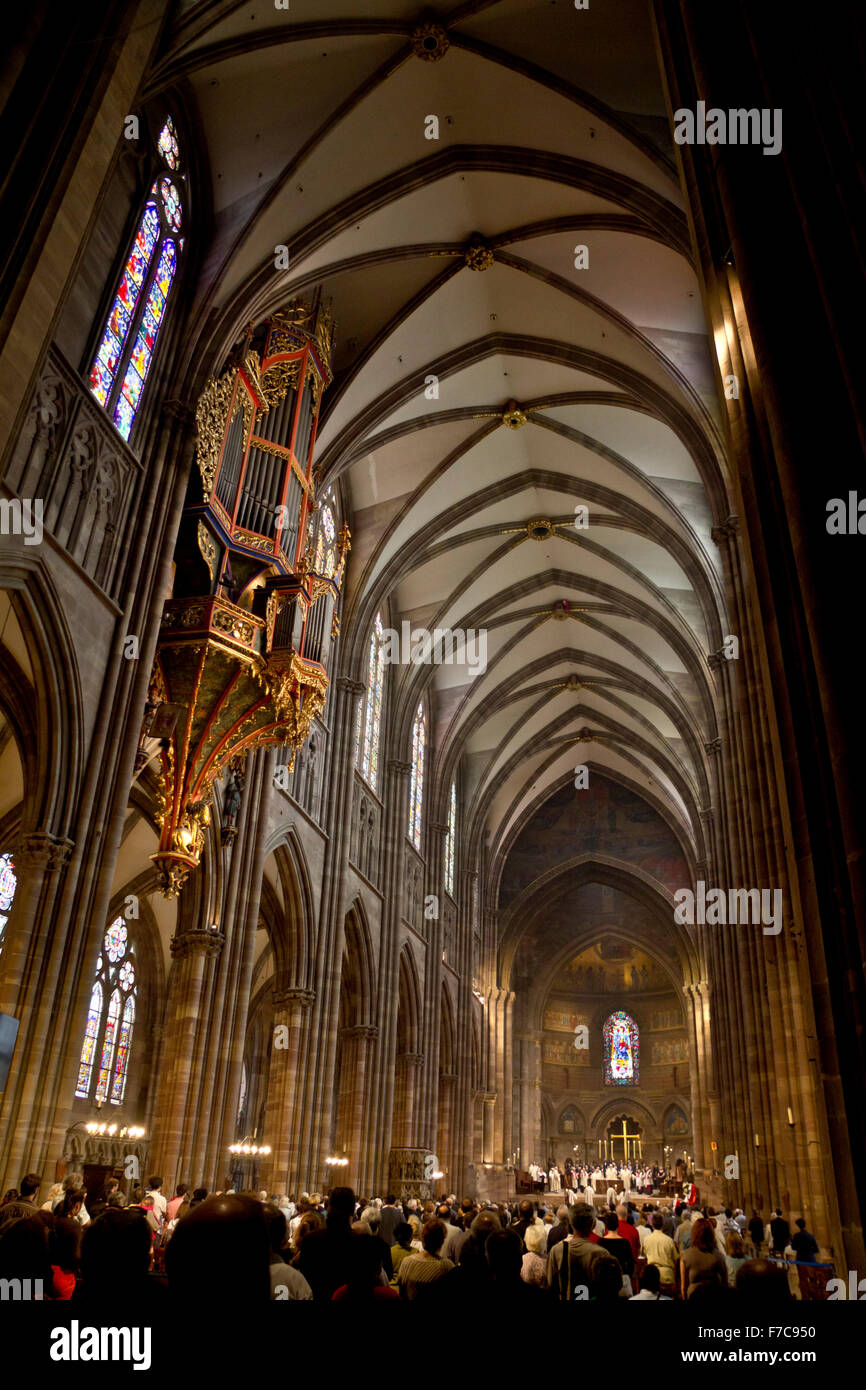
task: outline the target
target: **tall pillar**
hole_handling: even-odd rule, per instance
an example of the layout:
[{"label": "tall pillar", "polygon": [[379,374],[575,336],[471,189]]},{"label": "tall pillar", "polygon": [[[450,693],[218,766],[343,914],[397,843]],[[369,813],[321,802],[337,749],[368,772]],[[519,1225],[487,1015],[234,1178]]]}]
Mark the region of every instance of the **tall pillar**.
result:
[{"label": "tall pillar", "polygon": [[273,998],[273,1033],[268,1078],[266,1134],[272,1149],[270,1165],[265,1171],[265,1184],[269,1191],[279,1195],[294,1189],[297,1184],[298,1091],[302,1037],[315,996],[312,991],[300,987],[275,991]]},{"label": "tall pillar", "polygon": [[396,1058],[393,1119],[392,1124],[392,1147],[422,1147],[419,1137],[419,1118],[421,1102],[421,1087],[425,1057],[421,1053],[401,1053]]},{"label": "tall pillar", "polygon": [[439,1164],[445,1175],[448,1191],[456,1193],[460,1175],[456,1170],[455,1155],[457,1151],[455,1140],[455,1101],[458,1077],[455,1073],[440,1072],[437,1105],[437,1119],[436,1154]]},{"label": "tall pillar", "polygon": [[495,1109],[497,1098],[496,1092],[483,1092],[480,1096],[482,1107],[482,1163],[491,1164],[495,1162]]},{"label": "tall pillar", "polygon": [[338,1105],[338,1146],[342,1151],[336,1157],[347,1157],[349,1161],[344,1180],[350,1185],[358,1185],[364,1176],[365,1140],[369,1114],[370,1064],[375,1054],[375,1043],[378,1038],[378,1030],[375,1026],[362,1024],[340,1030],[341,1049],[340,1090]]},{"label": "tall pillar", "polygon": [[150,1152],[151,1167],[162,1175],[166,1190],[170,1192],[181,1178],[181,1159],[188,1157],[183,1146],[189,1147],[189,1136],[185,1132],[185,1122],[190,1091],[190,1082],[197,1030],[206,1024],[203,1000],[207,963],[220,955],[225,939],[221,932],[195,928],[173,938],[171,944],[172,964],[165,1015],[165,1037]]}]

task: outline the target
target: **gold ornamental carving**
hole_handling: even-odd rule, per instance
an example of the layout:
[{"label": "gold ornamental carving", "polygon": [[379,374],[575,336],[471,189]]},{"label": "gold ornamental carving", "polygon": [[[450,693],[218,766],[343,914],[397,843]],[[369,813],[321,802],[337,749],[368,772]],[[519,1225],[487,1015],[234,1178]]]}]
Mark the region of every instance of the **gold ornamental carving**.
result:
[{"label": "gold ornamental carving", "polygon": [[197,528],[197,540],[199,550],[207,565],[211,580],[215,579],[216,567],[216,544],[206,526],[200,521]]},{"label": "gold ornamental carving", "polygon": [[464,251],[464,261],[469,269],[480,272],[489,268],[495,263],[494,251],[488,242],[479,234],[474,234],[470,240]]},{"label": "gold ornamental carving", "polygon": [[527,422],[527,416],[525,412],[520,409],[516,401],[510,400],[502,414],[501,419],[503,424],[508,428],[514,430],[522,428]]},{"label": "gold ornamental carving", "polygon": [[217,380],[213,379],[208,381],[197,403],[196,412],[197,445],[196,456],[201,476],[205,503],[210,500],[237,371],[233,369]]}]

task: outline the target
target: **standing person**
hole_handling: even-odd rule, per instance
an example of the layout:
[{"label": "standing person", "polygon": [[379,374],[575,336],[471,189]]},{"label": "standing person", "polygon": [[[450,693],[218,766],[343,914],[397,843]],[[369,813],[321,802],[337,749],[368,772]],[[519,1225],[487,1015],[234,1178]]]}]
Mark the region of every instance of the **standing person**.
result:
[{"label": "standing person", "polygon": [[416,1300],[424,1287],[437,1281],[454,1269],[453,1262],[441,1256],[441,1249],[446,1237],[446,1228],[441,1220],[435,1218],[425,1224],[422,1234],[423,1251],[420,1255],[414,1254],[402,1260],[397,1278],[401,1296],[410,1301]]},{"label": "standing person", "polygon": [[395,1194],[388,1194],[380,1213],[379,1235],[388,1243],[389,1247],[394,1244],[394,1233],[397,1226],[404,1222],[404,1214],[402,1208],[398,1204]]},{"label": "standing person", "polygon": [[687,1299],[701,1283],[716,1281],[726,1287],[728,1283],[726,1260],[716,1246],[714,1229],[710,1221],[702,1218],[694,1223],[690,1248],[682,1254],[680,1264],[682,1298]]},{"label": "standing person", "polygon": [[742,1236],[736,1230],[729,1230],[725,1238],[725,1255],[728,1272],[728,1281],[730,1286],[734,1287],[738,1271],[747,1260],[744,1243]]},{"label": "standing person", "polygon": [[663,1218],[657,1211],[652,1218],[652,1230],[644,1243],[644,1252],[648,1265],[658,1269],[662,1291],[669,1296],[673,1294],[676,1284],[676,1270],[678,1254],[674,1240],[663,1231]]},{"label": "standing person", "polygon": [[161,1191],[162,1183],[162,1178],[158,1176],[152,1176],[149,1180],[145,1195],[153,1198],[153,1208],[157,1216],[160,1227],[165,1218],[167,1207],[167,1201]]},{"label": "standing person", "polygon": [[171,1222],[178,1216],[180,1207],[188,1200],[189,1189],[188,1185],[184,1183],[177,1184],[175,1196],[167,1203],[166,1213],[167,1221]]},{"label": "standing person", "polygon": [[771,1242],[771,1254],[783,1255],[791,1239],[791,1234],[789,1222],[784,1218],[780,1209],[776,1209],[770,1222]]},{"label": "standing person", "polygon": [[819,1248],[816,1238],[807,1230],[805,1218],[801,1217],[796,1220],[797,1231],[792,1237],[790,1243],[795,1252],[798,1261],[804,1263],[815,1263]]},{"label": "standing person", "polygon": [[[58,1201],[54,1203],[53,1211],[55,1215],[61,1214],[64,1194],[69,1191],[80,1191],[84,1189],[84,1183],[83,1172],[73,1171],[65,1176],[62,1183],[63,1193]],[[80,1211],[77,1218],[79,1225],[86,1226],[91,1219],[86,1207],[86,1193],[85,1198],[82,1202]]]},{"label": "standing person", "polygon": [[598,1245],[617,1260],[622,1270],[623,1284],[630,1296],[633,1291],[632,1278],[635,1268],[635,1257],[631,1245],[618,1228],[619,1222],[616,1212],[605,1212],[603,1219],[606,1228],[605,1235],[599,1239]]},{"label": "standing person", "polygon": [[748,1225],[749,1233],[753,1251],[754,1257],[760,1257],[764,1241],[764,1222],[762,1216],[754,1209]]},{"label": "standing person", "polygon": [[524,1240],[526,1251],[522,1258],[520,1276],[525,1283],[535,1284],[544,1289],[547,1289],[547,1229],[544,1225],[537,1223],[527,1228]]},{"label": "standing person", "polygon": [[303,1240],[298,1259],[298,1267],[312,1289],[314,1301],[330,1301],[335,1290],[348,1282],[351,1271],[351,1242],[359,1237],[350,1229],[355,1209],[355,1193],[350,1187],[336,1187],[329,1194],[326,1221],[323,1229],[311,1231]]}]

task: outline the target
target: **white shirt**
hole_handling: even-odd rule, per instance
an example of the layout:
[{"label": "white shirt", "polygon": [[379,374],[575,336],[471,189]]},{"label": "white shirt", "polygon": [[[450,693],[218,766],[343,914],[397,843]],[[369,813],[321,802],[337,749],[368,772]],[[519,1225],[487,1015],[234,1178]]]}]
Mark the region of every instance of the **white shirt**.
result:
[{"label": "white shirt", "polygon": [[167,1208],[167,1200],[161,1192],[157,1191],[148,1191],[145,1195],[152,1197],[154,1205],[154,1211],[161,1222],[165,1219]]}]

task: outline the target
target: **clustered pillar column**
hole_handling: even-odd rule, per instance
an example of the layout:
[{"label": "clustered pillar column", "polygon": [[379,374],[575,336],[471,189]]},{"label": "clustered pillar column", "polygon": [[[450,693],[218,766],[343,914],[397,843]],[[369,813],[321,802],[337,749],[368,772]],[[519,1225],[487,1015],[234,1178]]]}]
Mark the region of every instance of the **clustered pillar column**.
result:
[{"label": "clustered pillar column", "polygon": [[297,1111],[299,1064],[302,1051],[303,1034],[315,996],[313,991],[299,988],[276,991],[273,996],[273,1028],[266,1109],[266,1132],[272,1147],[271,1165],[265,1183],[269,1191],[279,1195],[293,1189],[296,1184],[298,1125]]},{"label": "clustered pillar column", "polygon": [[150,1152],[151,1167],[162,1176],[166,1191],[171,1191],[181,1176],[184,1136],[190,1137],[185,1124],[191,1089],[191,1075],[198,1031],[204,1021],[203,1006],[207,963],[220,955],[224,941],[223,933],[209,929],[192,929],[173,939],[170,945],[173,963],[170,975],[165,1018],[165,1038]]}]

